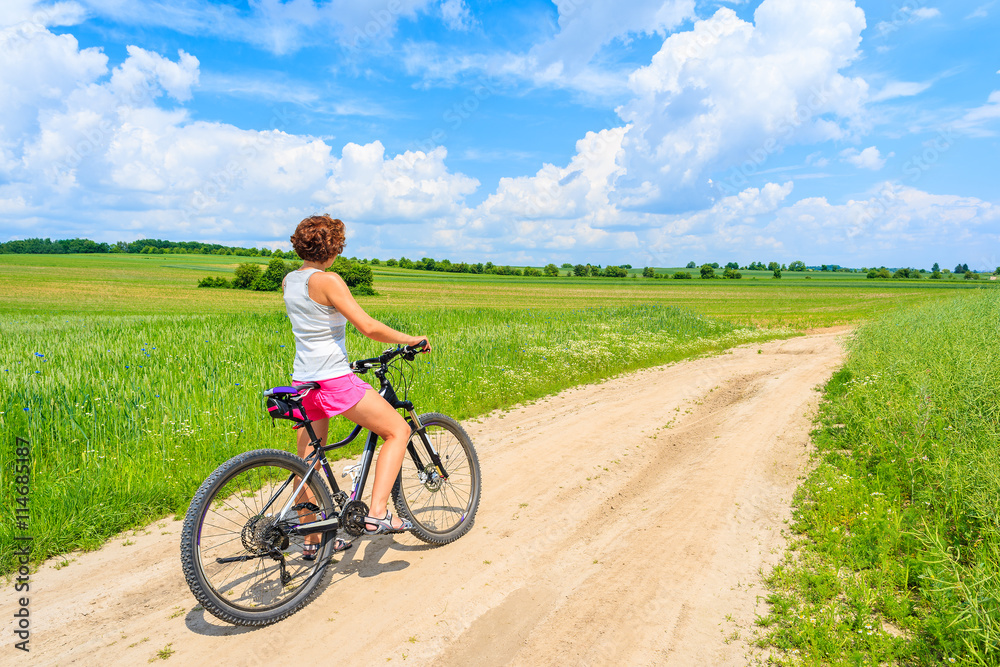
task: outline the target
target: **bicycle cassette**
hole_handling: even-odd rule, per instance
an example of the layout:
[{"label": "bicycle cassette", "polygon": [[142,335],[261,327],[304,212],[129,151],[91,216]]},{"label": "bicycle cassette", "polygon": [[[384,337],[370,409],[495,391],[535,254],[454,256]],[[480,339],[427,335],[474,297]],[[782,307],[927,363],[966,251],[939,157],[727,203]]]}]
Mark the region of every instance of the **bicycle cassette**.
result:
[{"label": "bicycle cassette", "polygon": [[341,525],[348,534],[354,537],[358,537],[365,534],[365,520],[368,515],[369,508],[364,502],[356,500],[347,503],[341,515]]}]

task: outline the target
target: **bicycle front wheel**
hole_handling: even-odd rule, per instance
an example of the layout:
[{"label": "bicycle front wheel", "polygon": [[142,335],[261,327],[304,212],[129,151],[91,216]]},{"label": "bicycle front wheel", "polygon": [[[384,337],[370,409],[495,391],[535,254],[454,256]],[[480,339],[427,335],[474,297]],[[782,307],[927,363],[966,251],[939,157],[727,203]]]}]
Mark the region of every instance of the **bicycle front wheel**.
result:
[{"label": "bicycle front wheel", "polygon": [[[327,519],[337,514],[326,485],[315,471],[297,496],[296,491],[307,469],[303,460],[285,451],[272,449],[247,452],[231,459],[214,471],[198,490],[186,514],[181,539],[181,559],[186,580],[193,594],[206,610],[224,621],[238,625],[261,626],[276,622],[299,610],[313,599],[329,572],[327,561],[332,551],[335,532],[323,534],[321,547],[313,560],[304,559],[305,537],[288,533],[291,525]],[[280,516],[287,507],[295,508]]]},{"label": "bicycle front wheel", "polygon": [[[418,417],[425,430],[427,442],[417,433],[411,435],[409,446],[409,461],[405,460],[392,492],[398,516],[413,522],[413,534],[425,542],[436,544],[445,544],[456,540],[471,529],[480,500],[481,484],[479,462],[470,437],[456,420],[438,413],[427,413]],[[432,459],[432,450],[437,454],[444,470],[444,476]]]}]

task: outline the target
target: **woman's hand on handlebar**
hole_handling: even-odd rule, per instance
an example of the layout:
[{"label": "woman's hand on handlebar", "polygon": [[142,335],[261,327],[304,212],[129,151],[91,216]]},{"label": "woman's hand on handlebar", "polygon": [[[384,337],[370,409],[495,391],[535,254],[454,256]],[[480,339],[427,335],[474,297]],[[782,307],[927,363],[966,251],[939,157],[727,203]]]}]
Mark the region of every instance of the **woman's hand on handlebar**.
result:
[{"label": "woman's hand on handlebar", "polygon": [[431,349],[431,345],[428,337],[424,336],[417,336],[413,337],[411,341],[407,343],[408,347],[415,348],[424,345],[417,351],[422,352],[429,352]]}]

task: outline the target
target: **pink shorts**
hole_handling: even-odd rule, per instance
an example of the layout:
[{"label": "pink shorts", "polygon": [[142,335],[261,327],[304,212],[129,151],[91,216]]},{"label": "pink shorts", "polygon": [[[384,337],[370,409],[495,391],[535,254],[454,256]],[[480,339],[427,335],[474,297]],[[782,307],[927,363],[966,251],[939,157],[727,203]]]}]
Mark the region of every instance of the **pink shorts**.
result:
[{"label": "pink shorts", "polygon": [[362,399],[367,390],[371,388],[369,384],[359,378],[353,372],[340,377],[319,381],[320,388],[311,390],[303,397],[303,405],[309,419],[315,420],[339,415],[353,407]]}]

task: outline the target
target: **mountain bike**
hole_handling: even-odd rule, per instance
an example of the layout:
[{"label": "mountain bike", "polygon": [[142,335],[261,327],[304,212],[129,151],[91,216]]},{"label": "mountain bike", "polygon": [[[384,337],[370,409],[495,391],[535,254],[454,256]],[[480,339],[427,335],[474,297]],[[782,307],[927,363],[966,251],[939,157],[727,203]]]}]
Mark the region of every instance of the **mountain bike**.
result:
[{"label": "mountain bike", "polygon": [[[181,538],[181,559],[185,578],[194,596],[208,612],[222,620],[236,625],[263,626],[282,620],[311,602],[328,579],[338,529],[358,538],[364,534],[369,507],[361,500],[379,438],[369,431],[360,463],[345,469],[343,475],[353,478],[350,493],[339,488],[325,453],[352,443],[364,429],[357,425],[345,439],[322,446],[301,403],[306,393],[320,387],[314,382],[273,388],[264,392],[265,405],[270,417],[294,421],[293,429],[305,428],[310,440],[311,453],[304,459],[282,450],[264,449],[245,452],[223,463],[201,484],[186,513]],[[456,420],[435,412],[417,415],[407,395],[409,364],[422,347],[392,347],[377,357],[356,361],[350,365],[357,375],[372,371],[379,382],[379,393],[404,415],[412,430],[403,465],[391,492],[397,515],[413,524],[412,534],[430,544],[443,545],[458,539],[471,529],[479,503],[481,487],[480,466],[470,437]],[[305,535],[321,534],[320,548],[314,557],[303,552]],[[403,398],[398,397],[392,381],[403,386]]]}]

